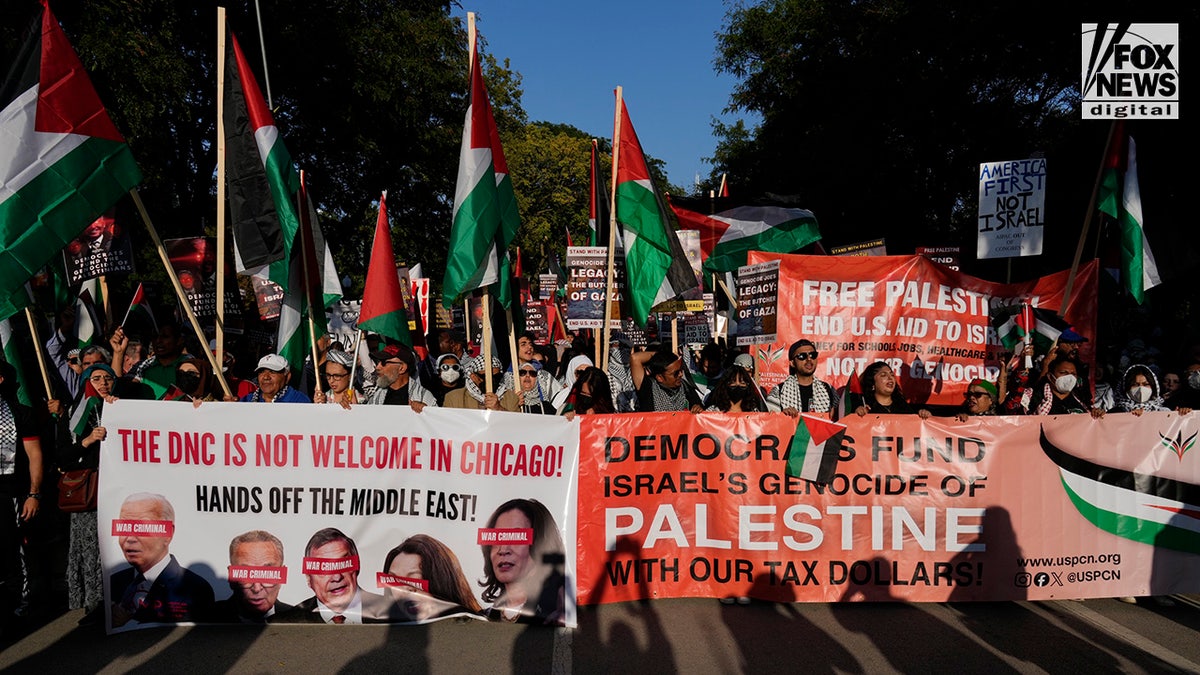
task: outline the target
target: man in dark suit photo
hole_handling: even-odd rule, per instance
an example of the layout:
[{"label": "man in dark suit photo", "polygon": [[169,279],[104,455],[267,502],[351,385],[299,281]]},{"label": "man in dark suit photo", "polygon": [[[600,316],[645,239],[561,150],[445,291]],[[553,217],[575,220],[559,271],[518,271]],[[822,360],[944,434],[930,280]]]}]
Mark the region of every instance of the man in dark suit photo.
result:
[{"label": "man in dark suit photo", "polygon": [[[230,598],[216,602],[213,620],[218,622],[261,624],[271,617],[293,609],[292,605],[277,601],[282,581],[285,577],[283,544],[275,535],[262,530],[252,530],[236,536],[231,542],[229,551],[230,571],[229,585],[233,592]],[[235,567],[247,574],[258,573],[258,578],[233,579]],[[281,581],[274,581],[277,576]]]},{"label": "man in dark suit photo", "polygon": [[301,602],[293,610],[274,616],[271,621],[290,622],[346,624],[387,623],[390,619],[394,603],[382,595],[361,589],[358,584],[359,568],[359,555],[355,542],[337,528],[326,528],[314,533],[305,548],[304,569],[309,586],[315,595]]},{"label": "man in dark suit photo", "polygon": [[205,621],[210,619],[214,601],[214,594],[211,586],[205,579],[181,566],[168,549],[173,538],[174,508],[162,494],[138,493],[127,497],[121,507],[118,522],[128,533],[118,535],[122,552],[130,567],[116,572],[110,578],[112,627],[120,627],[132,621],[140,623],[165,623]]}]

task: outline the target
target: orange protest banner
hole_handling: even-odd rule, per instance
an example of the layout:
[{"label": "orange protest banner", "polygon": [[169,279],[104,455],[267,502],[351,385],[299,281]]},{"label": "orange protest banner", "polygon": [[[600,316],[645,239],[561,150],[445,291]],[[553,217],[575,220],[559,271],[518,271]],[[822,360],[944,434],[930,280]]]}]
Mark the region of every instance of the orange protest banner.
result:
[{"label": "orange protest banner", "polygon": [[577,559],[579,603],[592,604],[649,598],[746,596],[775,601],[942,601],[1076,598],[1197,592],[1200,582],[1193,571],[1200,555],[1200,454],[1191,449],[1200,429],[1200,416],[1169,413],[1113,414],[1096,421],[1089,416],[940,418],[923,421],[916,416],[850,416],[835,478],[823,486],[785,475],[786,455],[796,421],[780,414],[662,414],[582,417]]}]

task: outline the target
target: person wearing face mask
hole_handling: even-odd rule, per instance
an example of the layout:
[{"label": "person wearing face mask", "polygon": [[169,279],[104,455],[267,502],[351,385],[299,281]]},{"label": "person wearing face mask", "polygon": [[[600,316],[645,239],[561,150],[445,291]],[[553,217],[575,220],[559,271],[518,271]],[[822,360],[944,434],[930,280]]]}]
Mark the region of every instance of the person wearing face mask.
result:
[{"label": "person wearing face mask", "polygon": [[584,366],[577,375],[565,401],[558,409],[558,413],[570,420],[577,414],[612,414],[616,412],[614,406],[609,377],[601,370],[593,366]]},{"label": "person wearing face mask", "polygon": [[[1164,403],[1157,386],[1157,380],[1149,367],[1141,364],[1135,364],[1127,369],[1122,379],[1122,386],[1116,397],[1114,412],[1128,412],[1139,416],[1144,412],[1159,412],[1168,410]],[[1190,408],[1179,408],[1178,413],[1185,414],[1190,412]]]},{"label": "person wearing face mask", "polygon": [[733,364],[710,393],[710,405],[706,408],[706,412],[723,412],[727,413],[760,412],[765,411],[766,406],[758,394],[751,374],[747,370]]},{"label": "person wearing face mask", "polygon": [[162,400],[202,401],[206,402],[217,400],[212,393],[211,368],[206,359],[197,359],[189,357],[178,362],[176,366],[175,383],[168,388]]},{"label": "person wearing face mask", "polygon": [[432,390],[439,406],[443,406],[446,397],[450,392],[462,389],[465,385],[464,374],[460,358],[456,354],[446,353],[438,357],[435,362],[434,371],[438,374]]},{"label": "person wearing face mask", "polygon": [[1101,418],[1105,412],[1102,408],[1093,408],[1081,398],[1077,392],[1078,378],[1078,365],[1071,357],[1059,356],[1050,363],[1046,375],[1033,387],[1024,392],[1021,406],[1026,414],[1043,415],[1052,415],[1090,413],[1095,418]]}]

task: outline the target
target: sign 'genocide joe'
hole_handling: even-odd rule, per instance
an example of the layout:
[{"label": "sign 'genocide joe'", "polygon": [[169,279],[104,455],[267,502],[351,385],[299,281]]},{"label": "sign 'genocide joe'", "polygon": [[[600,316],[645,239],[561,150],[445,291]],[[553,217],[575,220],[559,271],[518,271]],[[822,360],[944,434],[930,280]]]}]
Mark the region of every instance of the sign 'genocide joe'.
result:
[{"label": "sign 'genocide joe'", "polygon": [[1082,24],[1082,105],[1083,119],[1179,119],[1179,81],[1179,24]]}]

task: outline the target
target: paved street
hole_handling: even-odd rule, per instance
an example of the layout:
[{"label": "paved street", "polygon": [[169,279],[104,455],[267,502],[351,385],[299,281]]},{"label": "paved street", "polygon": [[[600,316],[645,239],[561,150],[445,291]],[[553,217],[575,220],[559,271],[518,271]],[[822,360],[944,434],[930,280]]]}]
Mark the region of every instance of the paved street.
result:
[{"label": "paved street", "polygon": [[768,672],[843,673],[931,672],[942,673],[1155,673],[1200,672],[1200,597],[1175,595],[1176,607],[1160,607],[1145,601],[1135,607],[1112,600],[953,604],[777,604],[723,605],[714,600],[673,600],[582,608],[577,631],[449,621],[426,626],[359,626],[347,628],[291,626],[154,629],[107,637],[96,627],[77,627],[80,612],[70,612],[14,642],[11,632],[0,638],[0,671],[26,673],[79,672],[248,672],[613,673],[617,672],[758,673]]}]

